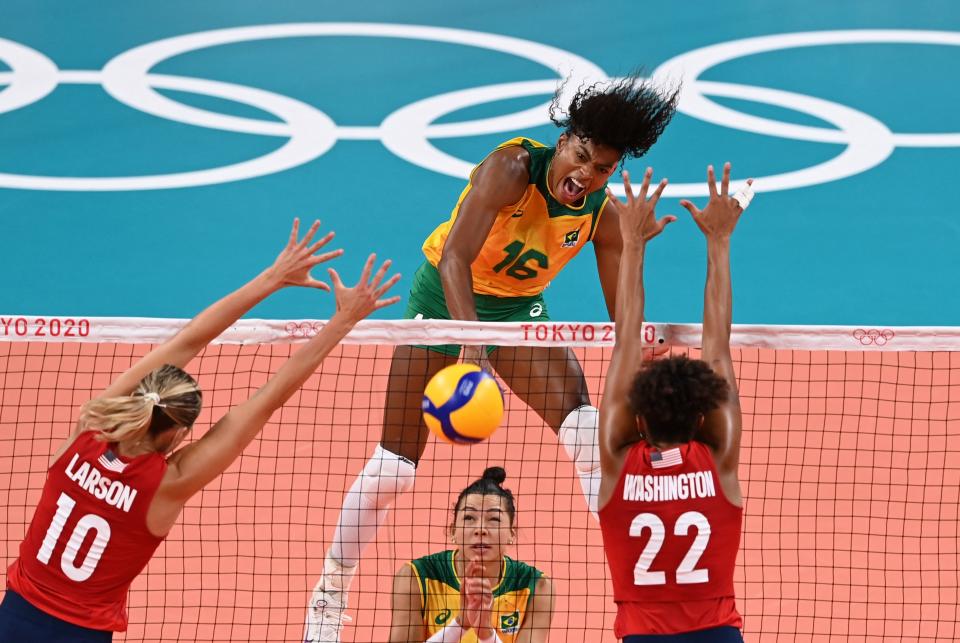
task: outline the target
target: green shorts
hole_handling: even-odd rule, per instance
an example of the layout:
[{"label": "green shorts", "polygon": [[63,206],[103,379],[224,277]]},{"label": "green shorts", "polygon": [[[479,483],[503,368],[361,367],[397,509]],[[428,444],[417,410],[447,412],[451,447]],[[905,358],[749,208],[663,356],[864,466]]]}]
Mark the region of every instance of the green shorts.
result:
[{"label": "green shorts", "polygon": [[[499,297],[474,293],[474,298],[478,319],[486,322],[549,321],[549,315],[542,294],[523,297]],[[442,284],[438,270],[426,260],[415,273],[404,317],[408,319],[451,319],[445,300]],[[418,347],[452,356],[459,356],[461,349],[460,345],[423,345]],[[489,345],[487,349],[488,354],[497,348]]]}]

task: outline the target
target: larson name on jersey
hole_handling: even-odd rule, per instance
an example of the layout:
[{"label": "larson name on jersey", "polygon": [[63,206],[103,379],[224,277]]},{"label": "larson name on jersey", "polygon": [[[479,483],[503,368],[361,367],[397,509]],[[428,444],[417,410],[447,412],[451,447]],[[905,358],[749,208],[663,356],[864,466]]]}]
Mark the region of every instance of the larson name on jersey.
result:
[{"label": "larson name on jersey", "polygon": [[108,504],[118,508],[128,513],[137,494],[137,490],[119,481],[115,481],[105,476],[95,467],[86,461],[81,462],[78,467],[79,454],[75,453],[65,469],[65,473],[67,477],[77,483],[80,488]]},{"label": "larson name on jersey", "polygon": [[675,475],[642,475],[626,474],[623,489],[623,499],[627,501],[650,502],[661,502],[713,497],[717,495],[712,472],[697,471]]}]

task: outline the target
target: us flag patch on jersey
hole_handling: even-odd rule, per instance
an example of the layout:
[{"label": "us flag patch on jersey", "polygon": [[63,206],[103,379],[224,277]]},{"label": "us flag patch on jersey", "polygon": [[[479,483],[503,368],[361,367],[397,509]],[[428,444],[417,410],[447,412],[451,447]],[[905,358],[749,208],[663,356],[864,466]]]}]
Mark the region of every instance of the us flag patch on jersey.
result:
[{"label": "us flag patch on jersey", "polygon": [[121,461],[113,451],[108,449],[107,451],[98,458],[98,464],[111,471],[118,473],[122,473],[127,465]]},{"label": "us flag patch on jersey", "polygon": [[651,464],[654,469],[666,468],[678,465],[682,463],[682,458],[679,447],[663,451],[652,450],[650,453]]}]

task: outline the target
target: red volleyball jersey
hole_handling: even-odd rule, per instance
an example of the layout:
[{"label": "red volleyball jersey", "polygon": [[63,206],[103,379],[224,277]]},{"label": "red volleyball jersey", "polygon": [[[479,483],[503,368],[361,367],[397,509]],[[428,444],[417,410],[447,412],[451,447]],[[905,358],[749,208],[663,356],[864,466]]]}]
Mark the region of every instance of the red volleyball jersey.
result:
[{"label": "red volleyball jersey", "polygon": [[93,431],[80,434],[62,456],[50,467],[39,503],[16,560],[8,570],[8,586],[39,609],[65,621],[96,630],[123,631],[127,628],[126,600],[130,584],[146,565],[163,539],[152,535],[146,527],[146,513],[167,468],[165,457],[157,452],[128,459],[115,454],[110,444],[96,439]]},{"label": "red volleyball jersey", "polygon": [[612,497],[599,512],[599,520],[618,610],[615,625],[615,636],[651,634],[674,634],[727,625],[741,628],[742,620],[735,607],[733,575],[740,540],[742,509],[732,504],[723,493],[712,454],[705,444],[694,441],[662,452],[641,441],[631,447]]}]

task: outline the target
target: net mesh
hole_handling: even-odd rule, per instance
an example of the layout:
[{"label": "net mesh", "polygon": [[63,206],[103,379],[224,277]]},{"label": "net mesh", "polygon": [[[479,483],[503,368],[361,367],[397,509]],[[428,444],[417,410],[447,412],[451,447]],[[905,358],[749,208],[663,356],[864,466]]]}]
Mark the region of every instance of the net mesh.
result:
[{"label": "net mesh", "polygon": [[[745,496],[745,521],[735,580],[746,641],[880,641],[955,640],[958,636],[960,461],[960,331],[952,329],[743,328],[734,331],[734,357],[745,418],[740,475]],[[388,371],[394,344],[452,342],[572,346],[596,404],[612,349],[610,326],[594,325],[590,334],[530,326],[369,322],[337,348],[231,468],[188,503],[180,519],[129,594],[130,628],[119,641],[300,641],[305,607],[336,523],[343,496],[379,441]],[[545,422],[509,392],[504,426],[488,441],[465,449],[429,440],[412,492],[401,496],[375,543],[367,550],[352,589],[343,641],[388,640],[392,577],[404,561],[448,548],[446,528],[457,493],[490,465],[503,464],[517,498],[519,539],[511,555],[541,569],[553,579],[556,594],[551,640],[613,641],[614,607],[599,529],[587,510],[573,467]],[[37,320],[25,319],[22,335],[10,324],[0,343],[0,548],[5,565],[13,562],[40,495],[49,458],[72,427],[80,406],[180,324],[157,320],[89,320],[86,334],[37,333]],[[317,324],[243,322],[188,366],[204,388],[205,409],[193,431],[198,435],[267,380]],[[650,343],[665,339],[672,352],[698,356],[695,327],[650,326]]]}]

